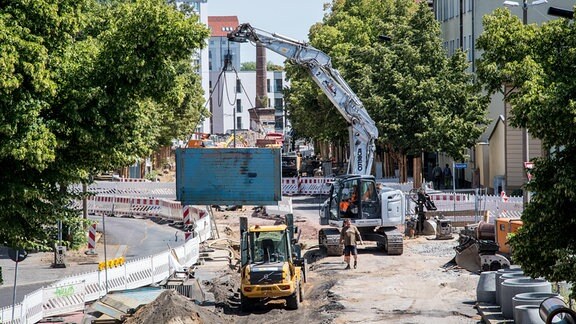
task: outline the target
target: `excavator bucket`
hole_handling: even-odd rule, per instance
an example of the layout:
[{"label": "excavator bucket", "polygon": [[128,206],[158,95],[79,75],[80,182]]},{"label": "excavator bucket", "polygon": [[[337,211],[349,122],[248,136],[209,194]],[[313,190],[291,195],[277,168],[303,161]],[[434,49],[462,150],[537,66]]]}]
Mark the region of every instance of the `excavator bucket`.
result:
[{"label": "excavator bucket", "polygon": [[481,268],[481,263],[478,246],[474,240],[470,240],[463,243],[455,248],[456,254],[455,261],[458,266],[467,270],[471,272],[478,272]]}]

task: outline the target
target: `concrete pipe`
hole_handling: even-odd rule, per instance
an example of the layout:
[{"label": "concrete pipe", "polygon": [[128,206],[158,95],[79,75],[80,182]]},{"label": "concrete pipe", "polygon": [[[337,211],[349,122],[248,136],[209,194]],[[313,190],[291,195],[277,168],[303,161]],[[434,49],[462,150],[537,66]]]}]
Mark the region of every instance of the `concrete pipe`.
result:
[{"label": "concrete pipe", "polygon": [[513,317],[516,323],[522,323],[518,321],[517,310],[517,306],[523,306],[530,305],[540,307],[541,302],[545,299],[551,297],[556,297],[560,295],[553,293],[544,293],[536,292],[534,293],[521,293],[516,295],[512,298],[513,312]]},{"label": "concrete pipe", "polygon": [[[503,317],[507,319],[513,319],[513,307],[512,300],[514,296],[521,293],[538,292],[551,293],[552,289],[551,283],[544,279],[536,278],[538,279],[526,278],[517,278],[513,279],[507,279],[502,282],[501,289],[501,308]],[[500,278],[507,276],[505,275]]]},{"label": "concrete pipe", "polygon": [[[496,288],[495,286],[496,305],[501,306],[500,298],[501,284],[503,280],[501,277],[504,275],[513,274],[517,275],[516,276],[516,277],[520,277],[525,276],[522,269],[518,268],[512,268],[508,269],[500,269],[496,272],[495,277],[495,282]],[[514,276],[510,277],[507,278],[509,279],[514,278]]]},{"label": "concrete pipe", "polygon": [[576,324],[576,312],[568,308],[564,300],[558,297],[550,297],[541,302],[539,309],[539,314],[541,319],[545,321],[546,324]]},{"label": "concrete pipe", "polygon": [[492,304],[496,304],[496,290],[495,277],[496,271],[485,271],[480,274],[480,277],[477,286],[476,292],[477,298],[477,302],[482,302]]},{"label": "concrete pipe", "polygon": [[540,306],[536,305],[519,305],[514,309],[515,316],[514,323],[523,324],[544,324],[545,322],[540,318],[539,311]]}]

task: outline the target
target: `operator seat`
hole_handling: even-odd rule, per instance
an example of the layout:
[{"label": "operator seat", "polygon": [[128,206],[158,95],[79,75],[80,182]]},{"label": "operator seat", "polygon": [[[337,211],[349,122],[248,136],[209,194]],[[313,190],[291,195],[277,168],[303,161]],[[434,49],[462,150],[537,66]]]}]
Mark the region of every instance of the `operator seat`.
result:
[{"label": "operator seat", "polygon": [[263,261],[266,262],[275,261],[270,258],[275,254],[275,247],[274,243],[272,239],[263,239],[261,243],[261,245],[263,253]]}]

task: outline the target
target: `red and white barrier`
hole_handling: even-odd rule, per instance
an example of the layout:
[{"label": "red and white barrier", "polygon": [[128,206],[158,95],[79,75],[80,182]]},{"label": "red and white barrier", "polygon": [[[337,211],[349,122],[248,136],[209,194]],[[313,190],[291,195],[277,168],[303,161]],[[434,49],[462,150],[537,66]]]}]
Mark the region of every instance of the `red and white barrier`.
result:
[{"label": "red and white barrier", "polygon": [[186,232],[184,233],[185,241],[186,242],[187,242],[191,239],[193,238],[192,232]]},{"label": "red and white barrier", "polygon": [[96,235],[96,223],[93,223],[89,228],[88,242],[88,246],[89,252],[88,250],[87,254],[96,254],[94,249],[96,248],[96,239],[95,241]]},{"label": "red and white barrier", "polygon": [[185,225],[190,225],[191,223],[190,207],[191,206],[187,205],[183,207],[183,221]]},{"label": "red and white barrier", "polygon": [[434,194],[430,195],[431,200],[436,201],[455,201],[453,200],[460,201],[467,201],[469,200],[469,196],[464,194],[455,194],[457,195],[449,194]]},{"label": "red and white barrier", "polygon": [[312,195],[315,194],[328,194],[330,190],[329,183],[334,180],[331,178],[299,178],[299,193],[302,194]]},{"label": "red and white barrier", "polygon": [[282,185],[281,183],[282,189],[282,194],[287,195],[291,195],[298,194],[300,193],[299,184],[299,178],[295,177],[293,178],[282,178]]},{"label": "red and white barrier", "polygon": [[141,178],[120,178],[120,182],[150,182],[150,180]]}]

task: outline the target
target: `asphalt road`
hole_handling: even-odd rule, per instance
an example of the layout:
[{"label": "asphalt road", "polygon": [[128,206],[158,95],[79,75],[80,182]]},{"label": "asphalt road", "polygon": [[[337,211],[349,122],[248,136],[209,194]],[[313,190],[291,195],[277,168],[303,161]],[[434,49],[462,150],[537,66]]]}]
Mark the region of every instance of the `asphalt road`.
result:
[{"label": "asphalt road", "polygon": [[[17,282],[16,291],[16,303],[21,302],[25,295],[50,284],[55,281],[70,275],[94,271],[98,262],[104,260],[103,245],[104,237],[99,241],[99,255],[92,260],[73,264],[64,268],[52,268],[50,264],[53,258],[53,254],[39,253],[30,253],[26,259],[18,264],[17,276],[15,279],[15,264],[8,256],[8,249],[0,247],[0,262],[4,283],[0,288],[0,308],[12,305],[13,300],[14,278]],[[184,243],[183,232],[165,224],[157,223],[150,220],[123,218],[107,217],[105,221],[106,231],[106,255],[107,259],[123,256],[128,260],[157,254],[168,250],[168,246],[175,247]],[[103,226],[102,217],[90,216],[90,218],[98,221],[97,230],[102,232]]]}]

